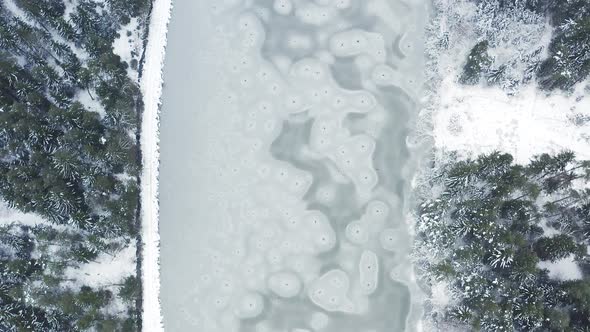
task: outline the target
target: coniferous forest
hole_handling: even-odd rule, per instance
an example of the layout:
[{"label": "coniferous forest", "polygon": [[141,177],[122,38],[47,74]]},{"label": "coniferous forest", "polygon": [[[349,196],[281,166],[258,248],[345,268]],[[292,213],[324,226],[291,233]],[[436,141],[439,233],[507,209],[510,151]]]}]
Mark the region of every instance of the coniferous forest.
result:
[{"label": "coniferous forest", "polygon": [[[432,197],[420,203],[417,229],[419,258],[425,276],[433,283],[442,282],[448,284],[454,300],[434,319],[450,326],[465,326],[472,330],[495,331],[586,331],[590,326],[590,257],[588,250],[590,243],[590,162],[577,160],[573,153],[566,151],[553,156],[546,154],[534,157],[528,165],[515,164],[511,155],[496,152],[471,160],[452,162],[446,165],[428,183],[434,188]],[[542,263],[554,263],[568,258],[580,267],[579,277],[574,269],[562,277],[551,276]]]},{"label": "coniferous forest", "polygon": [[[9,208],[41,216],[47,223],[35,225],[25,225],[16,220],[0,226],[0,331],[135,331],[141,328],[138,312],[140,303],[140,284],[136,276],[130,276],[116,285],[98,288],[68,279],[65,271],[96,260],[99,255],[113,255],[130,245],[136,245],[139,235],[137,214],[139,198],[138,180],[140,159],[137,143],[141,97],[136,79],[142,55],[135,52],[127,62],[114,52],[113,44],[117,38],[124,38],[145,29],[150,7],[149,0],[0,0],[0,196]],[[134,31],[123,29],[135,21]]]},{"label": "coniferous forest", "polygon": [[[446,152],[432,164],[426,175],[416,213],[417,236],[414,255],[423,280],[429,286],[430,298],[425,310],[439,331],[469,330],[483,331],[589,331],[590,322],[590,161],[580,159],[567,149],[559,153],[546,153],[535,156],[527,163],[515,163],[512,155],[500,152],[479,155],[470,151]],[[500,89],[508,95],[517,96],[529,85],[539,90],[537,96],[561,95],[572,98],[574,90],[588,92],[588,76],[590,72],[590,2],[583,0],[473,0],[465,2],[471,5],[475,35],[458,70],[457,81],[461,85],[486,89]],[[587,115],[574,115],[573,127],[587,124]],[[555,107],[555,111],[566,114],[587,111]],[[442,51],[451,47],[444,35],[438,42]],[[542,133],[548,136],[566,134],[557,131]],[[535,103],[528,100],[526,104],[535,113]],[[583,92],[576,97],[578,101],[582,99]]]},{"label": "coniferous forest", "polygon": [[[482,82],[491,85],[498,85],[506,87],[512,87],[535,80],[543,91],[564,90],[570,90],[577,84],[584,81],[590,73],[590,2],[582,0],[473,0],[478,4],[483,16],[489,20],[489,25],[494,34],[499,35],[505,32],[511,33],[506,27],[506,21],[519,21],[528,24],[536,20],[547,21],[553,30],[545,55],[541,56],[544,50],[535,48],[523,50],[520,54],[508,60],[496,61],[490,50],[494,46],[486,39],[477,42],[470,51],[465,62],[459,81],[463,84],[473,85]],[[516,49],[518,45],[512,45]]]}]

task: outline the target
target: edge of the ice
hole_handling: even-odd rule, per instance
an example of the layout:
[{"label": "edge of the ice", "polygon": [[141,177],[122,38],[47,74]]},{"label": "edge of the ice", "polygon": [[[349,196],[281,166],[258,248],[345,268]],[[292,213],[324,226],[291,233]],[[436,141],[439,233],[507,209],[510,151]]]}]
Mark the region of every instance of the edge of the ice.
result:
[{"label": "edge of the ice", "polygon": [[141,220],[142,250],[142,324],[144,332],[159,332],[164,331],[159,295],[160,286],[159,255],[159,232],[158,217],[159,213],[158,192],[159,144],[159,113],[163,80],[162,74],[164,62],[168,27],[172,6],[172,0],[154,0],[150,16],[148,41],[146,47],[140,88],[143,95],[144,108],[142,116],[140,143],[141,147],[143,171],[141,177],[141,207],[140,216]]}]

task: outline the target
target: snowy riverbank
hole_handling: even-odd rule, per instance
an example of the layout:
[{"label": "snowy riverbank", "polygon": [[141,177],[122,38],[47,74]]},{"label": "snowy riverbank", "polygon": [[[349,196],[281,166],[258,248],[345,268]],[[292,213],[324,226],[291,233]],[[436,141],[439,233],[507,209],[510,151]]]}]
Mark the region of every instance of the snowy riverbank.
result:
[{"label": "snowy riverbank", "polygon": [[159,164],[158,141],[158,126],[160,99],[162,87],[162,70],[164,62],[167,29],[172,5],[170,0],[155,0],[151,12],[149,28],[149,39],[145,52],[145,60],[140,84],[144,102],[144,111],[142,115],[141,134],[141,142],[143,173],[141,180],[141,217],[143,250],[142,257],[142,279],[143,331],[163,331],[159,299],[159,245],[158,222],[158,170]]}]

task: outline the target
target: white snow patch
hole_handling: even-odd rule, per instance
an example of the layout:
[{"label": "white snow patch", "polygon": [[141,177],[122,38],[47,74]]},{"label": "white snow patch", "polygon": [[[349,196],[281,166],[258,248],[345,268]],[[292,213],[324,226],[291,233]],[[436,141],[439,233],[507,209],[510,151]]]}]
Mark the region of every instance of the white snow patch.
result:
[{"label": "white snow patch", "polygon": [[24,213],[16,209],[10,208],[4,201],[0,201],[0,226],[8,225],[14,222],[24,225],[31,226],[42,224],[49,224],[49,222],[44,219],[39,215],[34,213]]},{"label": "white snow patch", "polygon": [[[111,300],[111,302],[105,307],[101,309],[101,313],[102,312],[106,315],[118,316],[119,315],[126,315],[126,313],[129,308],[129,304],[125,303],[122,299],[122,298],[118,296],[114,296]],[[113,287],[110,291],[114,293],[112,294],[117,294],[118,290],[118,288]]]},{"label": "white snow patch", "polygon": [[129,62],[131,59],[132,44],[130,40],[130,36],[127,36],[127,32],[133,31],[137,28],[138,22],[138,18],[132,18],[128,24],[121,27],[118,33],[119,37],[114,41],[113,46],[113,52],[121,57],[123,61]]},{"label": "white snow patch", "polygon": [[517,95],[509,96],[500,87],[466,86],[456,83],[452,77],[446,77],[440,88],[439,106],[433,115],[435,145],[438,155],[451,151],[457,151],[460,157],[467,158],[497,150],[512,154],[518,163],[527,163],[533,155],[544,153],[556,153],[566,149],[575,152],[579,159],[590,159],[590,98],[583,96],[582,84],[571,97],[563,93],[555,93],[547,95],[537,89],[533,84],[523,87]]},{"label": "white snow patch", "polygon": [[64,18],[66,21],[70,19],[72,14],[77,7],[78,5],[78,1],[76,0],[68,0],[64,1],[65,10],[64,11]]},{"label": "white snow patch", "polygon": [[33,26],[37,27],[39,25],[34,22],[30,20],[25,11],[24,11],[12,0],[3,0],[3,4],[8,11],[12,12],[13,15],[23,21]]},{"label": "white snow patch", "polygon": [[141,54],[141,50],[143,46],[142,38],[143,34],[143,29],[139,28],[140,22],[138,18],[132,18],[127,25],[122,26],[118,32],[119,36],[113,43],[113,53],[120,56],[122,61],[126,62],[129,66],[127,69],[128,75],[134,80],[138,80],[138,72],[130,67],[132,59],[135,59],[139,61],[139,57]]},{"label": "white snow patch", "polygon": [[446,281],[440,281],[442,282],[435,283],[431,286],[431,290],[432,294],[431,293],[430,301],[434,308],[437,309],[442,310],[452,302],[452,295],[449,289],[449,283]]},{"label": "white snow patch", "polygon": [[545,261],[539,262],[537,266],[541,269],[547,269],[549,272],[549,277],[555,279],[563,281],[572,280],[578,280],[583,278],[583,275],[581,269],[575,261],[575,257],[572,253],[571,255],[555,262]]},{"label": "white snow patch", "polygon": [[[74,99],[82,104],[87,111],[99,113],[100,116],[103,117],[106,115],[106,111],[100,102],[97,96],[96,92],[92,91],[89,93],[87,89],[80,89],[75,93]],[[92,92],[92,98],[90,94]]]},{"label": "white snow patch", "polygon": [[542,228],[544,237],[550,237],[562,234],[563,233],[549,225],[548,224],[547,220],[543,219],[538,225]]},{"label": "white snow patch", "polygon": [[113,255],[101,252],[95,260],[85,264],[82,264],[77,267],[68,267],[64,272],[64,276],[68,279],[75,279],[77,284],[89,286],[95,288],[109,287],[123,282],[124,278],[135,274],[136,262],[136,247],[133,242],[120,251]]},{"label": "white snow patch", "polygon": [[141,128],[141,143],[143,171],[141,178],[141,213],[143,249],[142,258],[143,305],[142,312],[143,328],[144,332],[157,331],[164,331],[163,327],[159,297],[160,282],[159,277],[158,189],[158,178],[159,156],[158,144],[159,110],[162,87],[162,71],[164,63],[167,29],[172,7],[171,0],[154,0],[149,27],[149,37],[145,55],[145,61],[140,86],[145,104]]}]

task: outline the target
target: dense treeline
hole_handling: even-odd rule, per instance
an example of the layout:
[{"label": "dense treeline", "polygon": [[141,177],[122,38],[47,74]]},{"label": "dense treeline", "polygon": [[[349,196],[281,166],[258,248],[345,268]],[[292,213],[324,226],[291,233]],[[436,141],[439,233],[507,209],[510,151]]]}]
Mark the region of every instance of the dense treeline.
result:
[{"label": "dense treeline", "polygon": [[[59,287],[65,266],[94,260],[99,252],[113,252],[138,236],[137,214],[138,194],[137,176],[140,169],[136,139],[141,98],[137,83],[128,76],[129,65],[113,52],[113,44],[121,28],[133,18],[146,19],[149,10],[150,0],[75,0],[12,0],[11,5],[0,1],[0,196],[10,207],[40,215],[62,228],[33,229],[16,225],[3,228],[0,237],[0,331],[68,331],[95,329],[107,331],[134,330],[139,325],[134,312],[121,323],[101,311],[112,299],[111,291],[91,289],[85,285],[77,289]],[[64,254],[38,258],[47,241],[53,241],[51,252],[60,251]],[[94,104],[99,113],[87,110],[88,103]],[[32,284],[39,288],[37,294],[30,289]]]},{"label": "dense treeline", "polygon": [[[0,44],[3,50],[0,59],[0,106],[3,110],[0,114],[0,193],[9,204],[22,210],[36,212],[58,223],[69,223],[98,234],[130,234],[134,233],[133,220],[137,190],[134,182],[117,179],[115,174],[137,175],[138,167],[133,131],[137,128],[135,109],[139,94],[136,84],[127,77],[126,66],[112,51],[111,45],[116,36],[115,23],[110,15],[98,16],[90,2],[80,4],[78,13],[72,15],[72,23],[67,24],[51,17],[63,15],[64,6],[56,6],[53,1],[47,3],[48,11],[39,11],[36,5],[30,13],[31,19],[36,18],[36,14],[48,21],[38,27],[34,27],[0,7]],[[71,44],[58,42],[52,35],[58,28],[71,31],[74,43],[90,54],[85,65],[74,55]],[[74,98],[77,93],[90,93],[96,91],[96,99],[104,108],[106,115],[86,111]]]},{"label": "dense treeline", "polygon": [[[418,251],[424,253],[421,263],[426,279],[433,284],[443,282],[448,284],[451,297],[450,304],[437,319],[441,323],[465,325],[475,330],[492,331],[585,331],[590,329],[590,257],[588,253],[590,240],[590,162],[576,160],[572,152],[564,152],[554,156],[544,154],[536,157],[526,166],[515,164],[509,154],[492,153],[473,160],[451,162],[432,179],[433,197],[420,205],[418,226],[419,234]],[[571,280],[549,277],[549,271],[540,266],[539,262],[554,263],[565,259],[573,260],[581,272],[581,278],[573,271],[567,271]]]},{"label": "dense treeline", "polygon": [[[542,89],[548,91],[558,89],[569,90],[576,84],[584,81],[590,73],[590,1],[584,0],[475,0],[479,5],[496,6],[500,10],[506,13],[514,13],[514,19],[519,19],[523,11],[529,11],[546,17],[554,30],[547,51],[546,57],[539,62],[530,63],[530,67],[525,69],[533,74]],[[493,63],[493,59],[488,52],[486,41],[481,41],[473,47],[466,61],[460,80],[463,84],[476,84],[482,80],[490,84],[497,84],[499,76],[503,74],[511,64]]]}]

